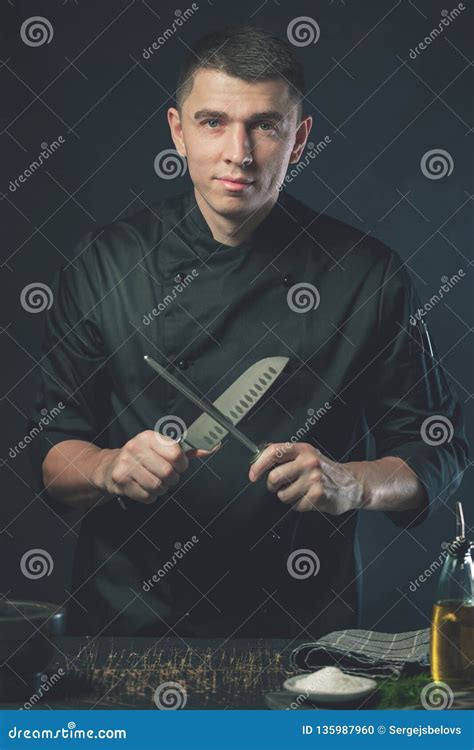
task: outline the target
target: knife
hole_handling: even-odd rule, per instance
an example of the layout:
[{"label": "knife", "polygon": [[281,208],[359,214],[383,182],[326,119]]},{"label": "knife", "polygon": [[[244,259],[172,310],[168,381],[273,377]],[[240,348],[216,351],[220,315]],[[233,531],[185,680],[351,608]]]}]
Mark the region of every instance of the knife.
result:
[{"label": "knife", "polygon": [[[212,406],[218,411],[216,419],[207,412],[207,407],[212,405],[193,394],[199,401],[200,408],[206,407],[203,414],[195,420],[182,437],[177,441],[185,451],[198,448],[210,450],[218,444],[230,431],[222,422],[222,417],[226,418],[231,427],[239,423],[260,399],[278,377],[288,362],[288,357],[275,356],[262,359],[254,363],[241,375],[213,402]],[[263,449],[268,443],[258,446],[244,436],[246,446],[253,452],[251,463],[255,462]],[[145,356],[145,361],[162,375],[162,367],[149,357]],[[121,497],[116,497],[122,509],[126,510],[126,506]],[[173,386],[177,381],[181,387],[181,382],[171,376],[173,380]],[[158,365],[158,370],[153,366]]]},{"label": "knife", "polygon": [[[239,423],[253,407],[276,380],[288,362],[288,357],[269,357],[258,361],[251,366],[240,376],[213,402],[213,406],[235,425]],[[204,413],[187,429],[186,436],[180,443],[186,451],[190,447],[211,450],[228,434],[228,430],[206,413]]]},{"label": "knife", "polygon": [[145,354],[144,358],[147,364],[178,390],[189,400],[200,408],[220,425],[225,430],[230,433],[246,447],[252,452],[251,464],[255,462],[269,443],[267,442],[257,445],[238,429],[230,419],[206,399],[200,397],[191,389],[170,372],[152,358]]}]

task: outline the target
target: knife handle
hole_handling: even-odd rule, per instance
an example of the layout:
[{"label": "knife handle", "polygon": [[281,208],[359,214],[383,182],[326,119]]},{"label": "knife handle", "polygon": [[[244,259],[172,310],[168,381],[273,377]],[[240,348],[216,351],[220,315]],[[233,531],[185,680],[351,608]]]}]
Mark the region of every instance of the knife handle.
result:
[{"label": "knife handle", "polygon": [[261,455],[265,449],[267,447],[271,444],[267,442],[262,442],[264,443],[259,444],[257,450],[253,455],[250,461],[251,465],[257,461],[257,460]]}]

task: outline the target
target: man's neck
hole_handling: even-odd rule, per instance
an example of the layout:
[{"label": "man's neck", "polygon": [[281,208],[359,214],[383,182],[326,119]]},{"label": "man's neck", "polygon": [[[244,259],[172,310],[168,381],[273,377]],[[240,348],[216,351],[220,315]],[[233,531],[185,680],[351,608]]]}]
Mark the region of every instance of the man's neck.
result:
[{"label": "man's neck", "polygon": [[214,239],[223,245],[234,246],[240,245],[250,237],[258,226],[270,212],[276,202],[277,198],[270,200],[249,216],[243,219],[233,220],[217,214],[194,186],[194,191],[197,204],[207,223]]}]

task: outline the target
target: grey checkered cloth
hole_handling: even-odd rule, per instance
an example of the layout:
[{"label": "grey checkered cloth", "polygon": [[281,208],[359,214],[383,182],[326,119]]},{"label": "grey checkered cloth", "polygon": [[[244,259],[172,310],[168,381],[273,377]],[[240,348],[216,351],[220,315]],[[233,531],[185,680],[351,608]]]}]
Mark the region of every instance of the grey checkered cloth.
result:
[{"label": "grey checkered cloth", "polygon": [[306,672],[314,671],[328,665],[338,667],[345,672],[370,677],[379,677],[396,678],[429,669],[430,628],[400,633],[387,633],[357,629],[348,629],[327,634],[315,642],[301,644],[292,651],[289,658],[291,668]]}]

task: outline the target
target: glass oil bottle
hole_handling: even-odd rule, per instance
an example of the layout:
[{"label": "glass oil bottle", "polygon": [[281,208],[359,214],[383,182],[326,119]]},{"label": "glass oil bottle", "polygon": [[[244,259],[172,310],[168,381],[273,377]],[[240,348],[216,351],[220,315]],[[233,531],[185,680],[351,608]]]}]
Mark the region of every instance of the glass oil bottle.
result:
[{"label": "glass oil bottle", "polygon": [[432,615],[430,649],[431,676],[434,682],[444,682],[455,691],[474,687],[474,544],[466,539],[464,517],[461,502],[456,502],[457,538],[446,545],[446,554],[440,576]]}]

